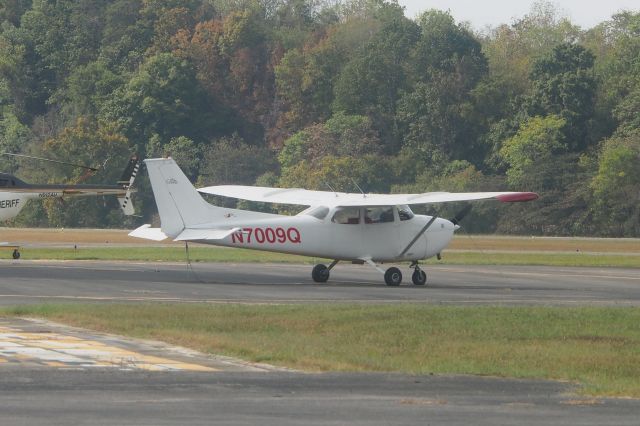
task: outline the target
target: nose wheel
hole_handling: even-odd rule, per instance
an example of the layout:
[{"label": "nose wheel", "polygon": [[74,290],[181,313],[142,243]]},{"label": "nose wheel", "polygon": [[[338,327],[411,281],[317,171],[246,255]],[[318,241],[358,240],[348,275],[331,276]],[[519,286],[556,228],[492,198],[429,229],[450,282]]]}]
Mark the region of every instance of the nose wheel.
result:
[{"label": "nose wheel", "polygon": [[414,285],[425,285],[427,280],[427,276],[425,272],[422,270],[418,268],[416,268],[412,275],[412,280]]},{"label": "nose wheel", "polygon": [[425,285],[427,280],[427,276],[425,272],[420,268],[417,262],[415,262],[410,265],[410,269],[411,268],[415,269],[412,275],[412,281],[414,285],[421,285],[419,286]]}]

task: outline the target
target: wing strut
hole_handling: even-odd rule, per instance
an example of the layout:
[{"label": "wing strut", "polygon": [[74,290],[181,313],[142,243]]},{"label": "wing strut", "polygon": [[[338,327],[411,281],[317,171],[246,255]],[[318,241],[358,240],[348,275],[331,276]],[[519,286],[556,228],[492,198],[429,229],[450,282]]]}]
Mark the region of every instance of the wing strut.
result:
[{"label": "wing strut", "polygon": [[404,256],[409,249],[413,246],[420,236],[422,236],[427,230],[434,222],[437,218],[436,216],[433,216],[429,221],[419,232],[400,254],[398,257],[400,257]]}]

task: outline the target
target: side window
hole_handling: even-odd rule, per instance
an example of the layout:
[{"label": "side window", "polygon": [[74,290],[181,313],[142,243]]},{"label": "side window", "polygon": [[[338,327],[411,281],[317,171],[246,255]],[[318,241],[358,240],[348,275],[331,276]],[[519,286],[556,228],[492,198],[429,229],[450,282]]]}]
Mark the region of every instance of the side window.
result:
[{"label": "side window", "polygon": [[365,209],[365,223],[388,223],[394,221],[393,207],[372,207]]},{"label": "side window", "polygon": [[401,205],[403,206],[398,206],[398,211],[399,217],[401,221],[406,221],[411,219],[415,216],[411,210],[408,205]]},{"label": "side window", "polygon": [[326,217],[329,212],[329,208],[322,206],[314,209],[308,213],[310,215],[318,219],[322,220]]},{"label": "side window", "polygon": [[352,208],[343,208],[336,211],[332,219],[333,222],[340,224],[359,224],[359,208],[356,207]]}]

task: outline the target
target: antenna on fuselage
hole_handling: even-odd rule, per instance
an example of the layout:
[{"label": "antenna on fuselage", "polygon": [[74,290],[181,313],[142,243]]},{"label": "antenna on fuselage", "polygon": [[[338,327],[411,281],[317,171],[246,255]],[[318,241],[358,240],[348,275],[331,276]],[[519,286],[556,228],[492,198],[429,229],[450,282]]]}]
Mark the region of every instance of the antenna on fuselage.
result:
[{"label": "antenna on fuselage", "polygon": [[338,194],[337,193],[331,185],[325,181],[322,182],[325,184],[333,193],[334,191],[335,196],[338,197]]},{"label": "antenna on fuselage", "polygon": [[353,178],[350,178],[352,182],[361,193],[362,193],[364,199],[365,197],[366,199],[366,195],[365,193]]}]

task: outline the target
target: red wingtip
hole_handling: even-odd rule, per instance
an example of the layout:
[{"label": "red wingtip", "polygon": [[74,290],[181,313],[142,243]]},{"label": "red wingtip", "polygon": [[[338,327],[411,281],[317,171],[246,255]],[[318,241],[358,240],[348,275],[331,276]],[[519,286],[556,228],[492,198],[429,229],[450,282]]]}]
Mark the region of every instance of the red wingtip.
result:
[{"label": "red wingtip", "polygon": [[505,194],[496,196],[497,199],[502,202],[523,202],[535,200],[539,197],[537,193],[529,192],[514,192],[516,193]]}]

